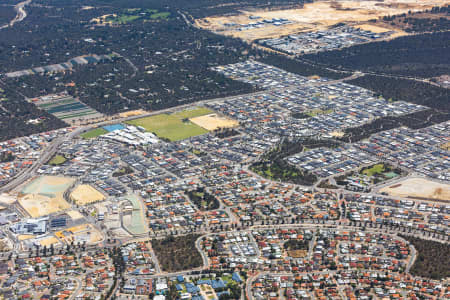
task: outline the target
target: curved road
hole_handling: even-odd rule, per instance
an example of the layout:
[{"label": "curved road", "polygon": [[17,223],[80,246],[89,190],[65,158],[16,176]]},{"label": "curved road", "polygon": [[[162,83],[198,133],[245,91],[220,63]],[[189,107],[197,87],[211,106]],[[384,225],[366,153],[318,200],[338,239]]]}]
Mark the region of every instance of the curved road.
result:
[{"label": "curved road", "polygon": [[0,26],[0,30],[5,28],[14,26],[15,23],[23,21],[27,16],[27,14],[24,8],[24,7],[32,2],[32,0],[28,0],[21,2],[16,5],[15,5],[14,9],[16,12],[16,17],[12,20],[11,20],[9,24],[6,24],[2,26]]}]

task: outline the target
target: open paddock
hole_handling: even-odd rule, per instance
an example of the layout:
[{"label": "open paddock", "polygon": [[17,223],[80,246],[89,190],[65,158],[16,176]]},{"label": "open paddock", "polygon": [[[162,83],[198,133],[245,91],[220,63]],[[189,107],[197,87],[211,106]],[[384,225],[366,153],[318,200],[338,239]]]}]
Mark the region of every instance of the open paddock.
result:
[{"label": "open paddock", "polygon": [[450,185],[448,184],[440,183],[421,178],[411,178],[400,182],[394,185],[385,187],[380,190],[380,192],[384,192],[392,196],[405,197],[415,198],[420,199],[439,200],[444,201],[450,201]]},{"label": "open paddock", "polygon": [[232,119],[220,116],[216,115],[218,114],[212,113],[214,114],[210,114],[189,119],[191,122],[207,130],[212,131],[219,128],[230,128],[237,127],[240,123]]},{"label": "open paddock", "polygon": [[76,187],[72,192],[70,196],[71,200],[75,202],[78,205],[85,205],[105,200],[105,196],[100,192],[91,186],[86,184],[84,184]]}]

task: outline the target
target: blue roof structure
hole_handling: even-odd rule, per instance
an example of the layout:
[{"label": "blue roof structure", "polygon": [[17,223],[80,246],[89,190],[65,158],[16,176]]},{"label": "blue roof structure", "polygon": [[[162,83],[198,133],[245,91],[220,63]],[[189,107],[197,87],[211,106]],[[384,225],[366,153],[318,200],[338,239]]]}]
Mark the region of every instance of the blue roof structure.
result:
[{"label": "blue roof structure", "polygon": [[224,282],[220,279],[218,280],[213,280],[211,281],[212,285],[213,290],[214,289],[225,288],[226,286]]},{"label": "blue roof structure", "polygon": [[200,288],[191,283],[186,283],[185,286],[188,293],[193,294],[198,293],[200,290]]},{"label": "blue roof structure", "polygon": [[240,276],[237,272],[234,272],[232,275],[232,280],[233,280],[239,283],[243,281],[242,280]]},{"label": "blue roof structure", "polygon": [[115,124],[111,125],[103,126],[103,130],[104,129],[109,132],[115,131],[116,130],[120,130],[126,128],[121,124]]}]

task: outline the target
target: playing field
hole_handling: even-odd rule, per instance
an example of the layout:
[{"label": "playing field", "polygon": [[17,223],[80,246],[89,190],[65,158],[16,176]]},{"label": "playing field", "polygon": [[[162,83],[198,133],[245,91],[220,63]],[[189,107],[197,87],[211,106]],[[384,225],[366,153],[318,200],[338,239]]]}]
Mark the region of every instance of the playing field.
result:
[{"label": "playing field", "polygon": [[380,190],[380,192],[385,192],[392,196],[405,197],[409,197],[422,199],[439,200],[445,200],[450,201],[450,185],[448,184],[439,183],[424,179],[420,178],[411,178],[400,182],[391,186],[385,187]]},{"label": "playing field", "polygon": [[188,119],[193,123],[207,130],[211,131],[220,128],[230,128],[237,127],[240,123],[236,121],[225,117],[219,116],[214,113],[212,114],[201,116]]},{"label": "playing field", "polygon": [[105,200],[105,196],[90,185],[83,184],[76,187],[72,192],[70,196],[70,197],[76,204],[81,205],[85,205],[96,202]]},{"label": "playing field", "polygon": [[165,138],[171,141],[179,141],[191,137],[207,133],[207,130],[193,123],[187,119],[193,116],[197,116],[211,113],[211,111],[203,108],[188,110],[173,114],[162,114],[128,121],[127,123],[131,125],[140,126],[162,138]]},{"label": "playing field", "polygon": [[56,155],[49,161],[49,165],[54,165],[54,166],[62,164],[66,161],[66,158],[64,156],[60,155]]},{"label": "playing field", "polygon": [[385,171],[385,168],[383,164],[376,164],[370,168],[366,169],[362,172],[364,175],[371,176],[376,175],[374,174],[379,174]]},{"label": "playing field", "polygon": [[197,117],[210,114],[214,112],[213,111],[205,107],[195,107],[191,109],[186,109],[182,111],[174,113],[172,115],[180,119],[191,118]]},{"label": "playing field", "polygon": [[75,180],[71,178],[50,176],[43,176],[33,180],[21,192],[18,201],[31,217],[36,218],[58,212],[70,208],[70,206],[68,202],[63,199],[63,194]]},{"label": "playing field", "polygon": [[94,138],[102,135],[107,133],[107,131],[105,129],[101,128],[96,128],[80,135],[82,138],[87,139]]}]

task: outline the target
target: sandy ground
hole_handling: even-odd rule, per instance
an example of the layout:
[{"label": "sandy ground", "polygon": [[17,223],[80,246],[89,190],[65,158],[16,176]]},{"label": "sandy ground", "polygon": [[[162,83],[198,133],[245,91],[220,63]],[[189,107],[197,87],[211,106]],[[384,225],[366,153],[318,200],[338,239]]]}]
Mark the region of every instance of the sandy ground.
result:
[{"label": "sandy ground", "polygon": [[0,203],[2,204],[9,205],[15,202],[16,200],[16,198],[7,194],[0,194]]},{"label": "sandy ground", "polygon": [[336,137],[342,137],[344,136],[344,132],[340,131],[334,131],[330,133],[331,136]]},{"label": "sandy ground", "polygon": [[441,149],[449,151],[447,150],[450,150],[450,142],[443,144],[439,147],[441,147]]},{"label": "sandy ground", "polygon": [[76,220],[81,219],[83,218],[82,214],[80,212],[73,210],[69,210],[71,211],[67,211],[66,213],[72,220]]},{"label": "sandy ground", "polygon": [[96,228],[89,224],[84,224],[76,226],[60,231],[56,232],[55,235],[57,237],[62,241],[69,244],[73,241],[74,243],[86,241],[92,244],[96,243],[102,240],[103,236]]},{"label": "sandy ground", "polygon": [[208,115],[196,117],[189,119],[191,122],[197,125],[210,131],[220,128],[228,128],[237,127],[240,123],[236,121],[229,118],[219,116],[216,114],[210,114]]},{"label": "sandy ground", "polygon": [[138,109],[140,110],[135,110],[124,112],[118,114],[119,118],[124,118],[133,116],[137,116],[142,115],[148,112],[144,111],[146,110]]},{"label": "sandy ground", "polygon": [[106,18],[111,17],[109,16],[113,17],[117,17],[117,14],[105,14],[107,15],[103,15],[97,18],[92,18],[90,22],[101,23],[105,24],[109,24],[112,22],[106,22]]},{"label": "sandy ground", "polygon": [[24,187],[19,196],[18,202],[27,212],[31,217],[36,218],[58,212],[70,208],[70,205],[64,199],[63,194],[70,186],[74,182],[73,178],[50,176],[43,176],[35,179]]},{"label": "sandy ground", "polygon": [[70,204],[61,197],[54,198],[50,198],[46,196],[33,194],[28,194],[18,200],[20,204],[32,218],[36,218],[44,216],[64,210],[70,208]]},{"label": "sandy ground", "polygon": [[370,31],[376,33],[382,33],[390,31],[388,28],[386,28],[378,26],[367,24],[362,24],[354,26],[363,30]]},{"label": "sandy ground", "polygon": [[48,237],[47,237],[40,240],[39,242],[42,247],[46,246],[48,247],[52,245],[52,244],[55,245],[59,244],[59,243],[58,239],[52,236]]},{"label": "sandy ground", "polygon": [[85,205],[96,202],[105,200],[105,196],[90,185],[83,184],[76,187],[72,192],[70,196],[70,197],[76,204],[81,205]]},{"label": "sandy ground", "polygon": [[[323,30],[340,22],[361,23],[384,16],[405,13],[409,11],[421,11],[436,6],[441,6],[450,2],[439,0],[425,0],[421,1],[411,0],[385,0],[384,2],[374,1],[321,1],[305,4],[304,8],[300,9],[275,10],[271,11],[241,11],[241,14],[230,16],[214,16],[196,20],[197,26],[214,31],[220,34],[229,35],[249,41],[257,39],[277,37],[299,32]],[[236,24],[247,24],[259,21],[248,18],[251,16],[258,16],[262,19],[283,18],[295,23],[293,24],[279,26],[267,25],[261,28],[239,31],[234,28],[225,26],[225,24],[235,23]],[[381,28],[375,29],[380,32]],[[397,34],[404,34],[402,31]]]},{"label": "sandy ground", "polygon": [[420,178],[411,178],[400,182],[391,186],[385,187],[380,190],[380,192],[385,192],[392,196],[407,197],[411,197],[424,198],[432,200],[450,200],[450,185],[448,184],[438,183],[428,180]]},{"label": "sandy ground", "polygon": [[19,241],[27,240],[35,237],[33,236],[35,235],[30,235],[22,234],[24,235],[20,235],[17,237]]}]

